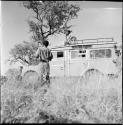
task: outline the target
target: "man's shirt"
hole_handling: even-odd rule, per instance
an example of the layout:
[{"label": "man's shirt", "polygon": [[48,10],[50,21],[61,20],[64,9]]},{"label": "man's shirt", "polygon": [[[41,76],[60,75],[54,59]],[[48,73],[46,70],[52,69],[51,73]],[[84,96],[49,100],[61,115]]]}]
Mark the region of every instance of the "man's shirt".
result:
[{"label": "man's shirt", "polygon": [[40,61],[44,62],[42,61],[47,62],[48,62],[52,60],[53,56],[49,48],[43,47],[39,47],[37,51],[36,50],[36,54],[35,54],[38,59],[39,56],[40,60]]}]

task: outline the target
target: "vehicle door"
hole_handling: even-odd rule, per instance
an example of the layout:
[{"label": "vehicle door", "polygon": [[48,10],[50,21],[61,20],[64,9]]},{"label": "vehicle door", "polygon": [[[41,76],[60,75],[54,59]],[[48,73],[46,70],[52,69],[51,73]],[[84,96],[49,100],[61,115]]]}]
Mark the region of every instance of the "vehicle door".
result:
[{"label": "vehicle door", "polygon": [[70,76],[79,76],[83,73],[82,72],[84,69],[86,65],[86,58],[87,54],[86,56],[86,50],[83,50],[80,49],[76,50],[71,50],[70,53]]},{"label": "vehicle door", "polygon": [[55,76],[53,77],[58,76],[59,77],[60,76],[64,76],[64,50],[59,50],[55,51],[52,51],[53,55],[53,59],[50,63],[50,70],[51,76]]}]

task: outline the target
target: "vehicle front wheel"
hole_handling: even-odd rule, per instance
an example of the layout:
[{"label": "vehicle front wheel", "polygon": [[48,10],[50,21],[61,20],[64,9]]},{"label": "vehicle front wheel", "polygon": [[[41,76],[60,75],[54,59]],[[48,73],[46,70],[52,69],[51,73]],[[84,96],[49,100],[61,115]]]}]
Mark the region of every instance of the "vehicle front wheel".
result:
[{"label": "vehicle front wheel", "polygon": [[39,76],[37,72],[30,70],[26,72],[25,72],[23,76],[22,75],[22,79],[25,84],[25,85],[30,84],[35,84],[38,80],[39,82]]}]

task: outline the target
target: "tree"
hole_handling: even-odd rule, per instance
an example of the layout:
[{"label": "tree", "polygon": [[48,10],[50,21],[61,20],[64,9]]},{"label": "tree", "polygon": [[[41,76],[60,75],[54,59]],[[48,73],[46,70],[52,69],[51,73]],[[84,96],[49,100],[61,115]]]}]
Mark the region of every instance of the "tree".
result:
[{"label": "tree", "polygon": [[19,62],[24,65],[34,65],[38,64],[39,61],[34,58],[36,57],[33,56],[38,47],[36,43],[32,42],[28,42],[24,41],[22,43],[15,45],[13,49],[11,49],[10,53],[11,57],[7,60],[11,63],[10,64],[14,63]]},{"label": "tree", "polygon": [[[28,20],[29,28],[30,26],[30,31],[32,34],[32,40],[34,43],[38,41],[48,40],[49,36],[57,34],[63,33],[67,35],[68,31],[70,31],[70,29],[72,25],[68,25],[68,22],[72,19],[77,17],[77,13],[79,12],[80,8],[76,5],[71,4],[67,1],[24,1],[23,4],[25,8],[32,10],[33,14],[34,12],[34,17],[30,20]],[[10,61],[13,62],[19,61],[22,62],[27,63],[30,65],[31,65],[35,62],[34,61],[32,58],[32,56],[34,52],[37,48],[30,42],[24,42],[24,44],[19,44],[14,47],[11,51],[10,53],[14,59],[11,58]],[[29,60],[27,62],[26,58],[27,56]]]},{"label": "tree", "polygon": [[118,70],[117,75],[119,75],[122,70],[122,43],[118,46],[114,45],[116,46],[114,46],[116,57],[117,58],[113,59],[113,63],[115,63],[115,67],[116,66]]},{"label": "tree", "polygon": [[74,18],[77,17],[77,12],[79,11],[79,7],[75,5],[69,4],[68,1],[42,1],[44,2],[38,1],[26,1],[28,2],[24,2],[24,7],[26,7],[28,9],[34,10],[33,11],[35,15],[33,20],[29,20],[28,22],[30,27],[30,32],[34,33],[33,34],[32,38],[33,36],[34,41],[43,40],[47,39],[50,35],[58,34],[60,33],[64,33],[68,30],[69,30],[71,26],[68,26],[68,21],[69,21]]}]

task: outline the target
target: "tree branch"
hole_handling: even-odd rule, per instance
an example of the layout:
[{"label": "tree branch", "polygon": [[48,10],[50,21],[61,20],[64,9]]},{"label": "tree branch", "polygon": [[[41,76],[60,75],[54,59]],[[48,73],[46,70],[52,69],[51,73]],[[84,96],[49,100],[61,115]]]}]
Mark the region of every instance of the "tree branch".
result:
[{"label": "tree branch", "polygon": [[[29,65],[31,64],[25,59],[21,57],[19,57],[15,59],[17,60],[15,61],[18,61],[23,64],[25,63]],[[20,62],[20,60],[21,60],[21,61]]]}]

